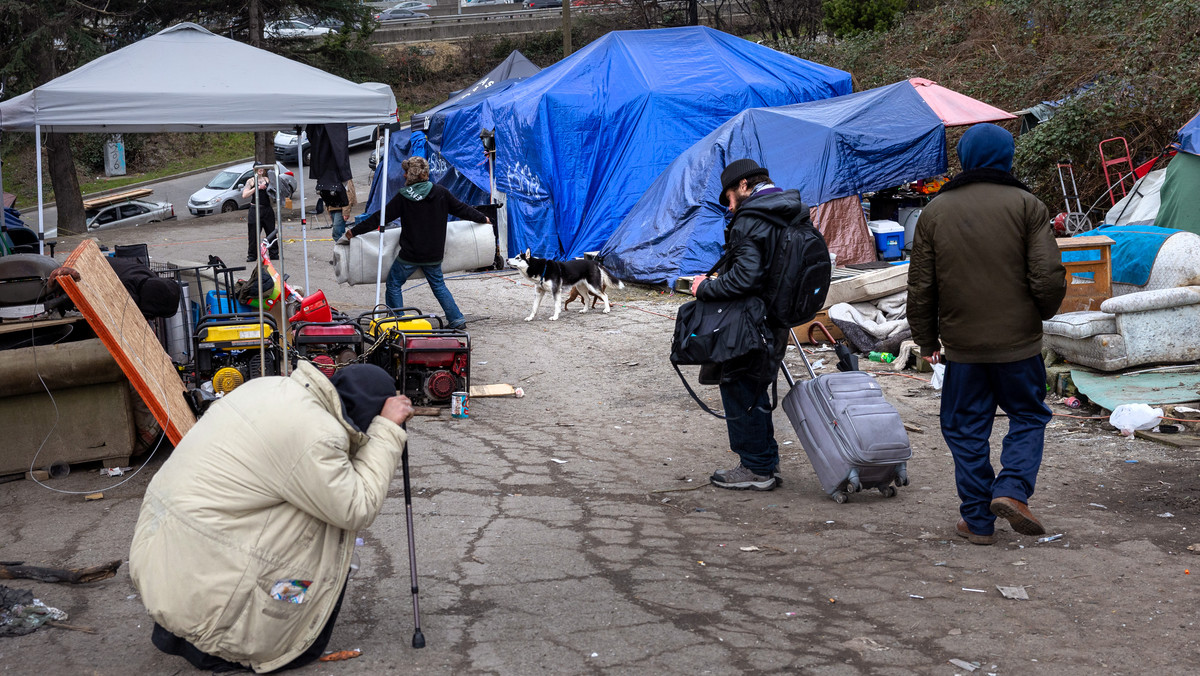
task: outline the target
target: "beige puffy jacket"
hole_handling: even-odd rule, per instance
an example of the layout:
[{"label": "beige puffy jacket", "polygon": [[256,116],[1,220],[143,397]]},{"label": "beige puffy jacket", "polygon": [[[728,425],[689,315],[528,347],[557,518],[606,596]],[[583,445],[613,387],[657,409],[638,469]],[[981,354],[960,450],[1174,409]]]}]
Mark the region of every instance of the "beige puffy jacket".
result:
[{"label": "beige puffy jacket", "polygon": [[[207,653],[252,666],[260,674],[285,665],[311,645],[325,625],[345,583],[357,531],[370,525],[381,509],[405,441],[405,431],[391,421],[376,416],[365,435],[355,430],[343,416],[340,399],[330,380],[303,361],[291,376],[253,379],[213,405],[185,437],[148,486],[130,551],[130,574],[153,620]],[[311,581],[302,603],[277,600],[270,594],[277,581]]]}]

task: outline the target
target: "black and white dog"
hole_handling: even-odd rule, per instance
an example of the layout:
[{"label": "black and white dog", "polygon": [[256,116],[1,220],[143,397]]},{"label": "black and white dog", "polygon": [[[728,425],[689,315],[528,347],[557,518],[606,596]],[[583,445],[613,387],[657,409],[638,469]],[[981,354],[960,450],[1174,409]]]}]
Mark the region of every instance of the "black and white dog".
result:
[{"label": "black and white dog", "polygon": [[583,297],[584,307],[580,312],[585,313],[589,310],[587,302],[589,293],[604,301],[603,313],[610,313],[610,303],[604,289],[615,282],[618,288],[624,288],[623,283],[615,279],[603,266],[592,260],[553,261],[532,256],[529,249],[515,258],[508,259],[507,263],[519,270],[521,274],[536,285],[536,295],[531,313],[524,321],[533,321],[545,293],[553,294],[554,310],[551,320],[557,320],[563,307],[563,298],[567,290],[573,288]]}]

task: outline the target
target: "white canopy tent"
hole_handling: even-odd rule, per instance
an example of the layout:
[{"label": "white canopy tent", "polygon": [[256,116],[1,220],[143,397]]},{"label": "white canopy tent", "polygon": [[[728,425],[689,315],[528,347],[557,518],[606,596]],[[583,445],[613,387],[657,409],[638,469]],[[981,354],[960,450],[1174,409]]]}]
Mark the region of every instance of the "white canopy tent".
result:
[{"label": "white canopy tent", "polygon": [[[237,41],[217,35],[193,23],[182,23],[90,62],[31,91],[0,104],[0,131],[31,131],[36,134],[39,238],[44,238],[41,157],[41,133],[110,132],[272,131],[310,124],[381,124],[395,120],[396,102],[389,87],[377,83],[359,84]],[[300,201],[303,206],[303,166],[300,166]],[[307,225],[302,207],[302,227]]]}]

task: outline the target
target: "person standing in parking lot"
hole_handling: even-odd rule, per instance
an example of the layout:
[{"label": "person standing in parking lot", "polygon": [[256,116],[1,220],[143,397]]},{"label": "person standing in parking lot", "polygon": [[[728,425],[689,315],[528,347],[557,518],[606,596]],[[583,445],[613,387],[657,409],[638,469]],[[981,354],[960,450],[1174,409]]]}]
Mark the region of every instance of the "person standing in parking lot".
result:
[{"label": "person standing in parking lot", "polygon": [[259,222],[262,227],[262,237],[272,242],[269,252],[269,257],[276,260],[279,256],[279,242],[272,239],[276,233],[276,216],[273,204],[273,196],[275,192],[273,181],[275,172],[260,167],[246,183],[242,192],[242,198],[251,197],[247,220],[248,245],[246,262],[256,261],[259,250]]}]

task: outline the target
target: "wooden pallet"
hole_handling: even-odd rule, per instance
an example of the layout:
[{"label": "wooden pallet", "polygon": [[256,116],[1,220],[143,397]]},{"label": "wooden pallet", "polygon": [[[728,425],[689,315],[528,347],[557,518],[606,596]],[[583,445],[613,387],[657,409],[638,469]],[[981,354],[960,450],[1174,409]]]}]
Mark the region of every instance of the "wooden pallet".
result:
[{"label": "wooden pallet", "polygon": [[85,210],[90,210],[130,200],[146,197],[152,194],[154,190],[147,188],[142,188],[113,194],[82,201]]},{"label": "wooden pallet", "polygon": [[195,423],[195,417],[184,397],[185,387],[174,365],[133,300],[111,267],[104,259],[94,238],[82,241],[63,264],[75,268],[82,276],[78,282],[66,276],[58,278],[65,291],[119,365],[173,444],[177,444]]}]

